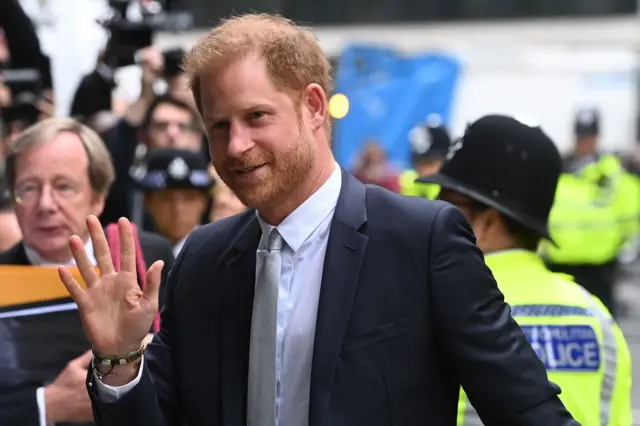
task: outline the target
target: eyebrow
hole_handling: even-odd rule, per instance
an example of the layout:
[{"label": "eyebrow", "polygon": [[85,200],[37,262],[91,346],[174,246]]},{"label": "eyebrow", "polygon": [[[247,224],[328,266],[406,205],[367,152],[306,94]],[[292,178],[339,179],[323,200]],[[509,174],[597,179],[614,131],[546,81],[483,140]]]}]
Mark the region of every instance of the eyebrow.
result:
[{"label": "eyebrow", "polygon": [[[38,184],[42,183],[44,179],[37,176],[30,175],[20,179],[16,179],[15,184],[34,183],[38,183]],[[77,182],[77,179],[68,175],[56,174],[49,180],[52,182],[63,180]]]},{"label": "eyebrow", "polygon": [[[247,107],[242,108],[239,110],[243,113],[246,113],[261,110],[272,110],[276,107],[272,104],[266,103],[260,103]],[[221,116],[223,115],[217,116],[210,115],[205,117],[206,120],[211,121],[219,121],[228,119],[228,116]]]}]

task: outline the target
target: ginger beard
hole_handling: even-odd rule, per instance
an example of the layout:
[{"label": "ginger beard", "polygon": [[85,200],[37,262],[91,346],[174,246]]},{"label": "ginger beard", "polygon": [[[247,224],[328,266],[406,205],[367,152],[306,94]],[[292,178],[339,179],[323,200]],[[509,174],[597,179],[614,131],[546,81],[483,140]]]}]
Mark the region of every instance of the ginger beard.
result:
[{"label": "ginger beard", "polygon": [[[313,167],[316,156],[313,138],[304,131],[301,121],[298,127],[298,134],[294,142],[287,144],[288,149],[274,153],[266,152],[258,145],[241,159],[234,159],[226,158],[221,165],[213,159],[214,165],[219,176],[245,206],[252,208],[259,208],[274,202],[280,202],[296,190],[304,180]],[[234,170],[256,166],[261,164],[266,164],[261,171],[261,179],[252,181],[243,179]]]}]

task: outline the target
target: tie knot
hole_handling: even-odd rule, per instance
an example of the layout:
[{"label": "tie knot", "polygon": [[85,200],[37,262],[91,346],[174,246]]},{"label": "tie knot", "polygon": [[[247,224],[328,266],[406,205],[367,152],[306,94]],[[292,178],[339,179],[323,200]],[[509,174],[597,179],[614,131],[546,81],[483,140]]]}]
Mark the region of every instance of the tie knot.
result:
[{"label": "tie knot", "polygon": [[272,250],[281,250],[283,245],[283,240],[281,236],[276,228],[273,228],[270,232],[267,241],[267,249],[271,251]]}]

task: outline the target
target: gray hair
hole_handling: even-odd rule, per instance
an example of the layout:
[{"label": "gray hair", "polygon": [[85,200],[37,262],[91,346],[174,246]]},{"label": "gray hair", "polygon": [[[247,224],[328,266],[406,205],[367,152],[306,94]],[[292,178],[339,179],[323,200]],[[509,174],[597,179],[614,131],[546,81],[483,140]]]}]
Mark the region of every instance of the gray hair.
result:
[{"label": "gray hair", "polygon": [[54,117],[42,121],[24,130],[12,143],[5,161],[5,173],[9,190],[13,193],[15,184],[17,160],[22,153],[41,145],[55,138],[59,133],[66,132],[74,133],[81,140],[88,157],[88,172],[90,183],[94,191],[101,195],[106,195],[115,179],[115,172],[111,157],[103,141],[97,133],[87,126],[72,118],[66,117]]}]

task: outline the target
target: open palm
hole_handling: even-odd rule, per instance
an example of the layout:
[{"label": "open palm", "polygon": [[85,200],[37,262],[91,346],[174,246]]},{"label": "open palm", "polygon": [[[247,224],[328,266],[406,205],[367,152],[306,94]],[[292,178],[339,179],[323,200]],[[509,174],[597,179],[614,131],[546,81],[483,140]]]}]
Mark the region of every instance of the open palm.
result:
[{"label": "open palm", "polygon": [[98,268],[100,272],[99,276],[88,257],[81,239],[77,236],[70,237],[70,248],[86,287],[85,291],[66,267],[60,267],[58,271],[62,281],[78,306],[85,332],[95,352],[104,357],[125,355],[138,349],[149,331],[158,308],[158,297],[163,261],[156,262],[148,269],[144,291],[139,287],[137,279],[135,245],[131,224],[127,219],[121,218],[118,223],[121,253],[121,271],[115,271],[109,246],[99,220],[94,215],[87,218],[87,225],[93,246]]}]

